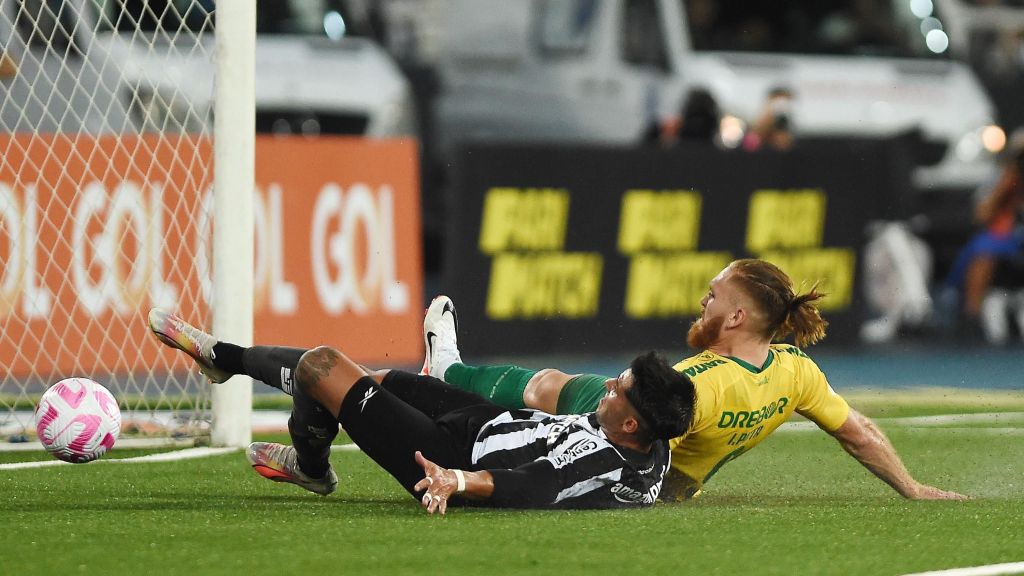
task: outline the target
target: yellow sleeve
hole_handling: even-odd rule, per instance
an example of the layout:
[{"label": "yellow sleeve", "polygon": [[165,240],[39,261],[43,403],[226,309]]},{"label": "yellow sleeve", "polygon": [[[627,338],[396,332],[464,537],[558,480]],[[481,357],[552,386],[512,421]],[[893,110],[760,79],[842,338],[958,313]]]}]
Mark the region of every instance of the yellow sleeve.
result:
[{"label": "yellow sleeve", "polygon": [[843,425],[849,414],[849,406],[845,400],[832,389],[822,371],[807,357],[801,359],[801,369],[803,373],[798,380],[801,384],[800,397],[795,411],[805,417],[814,422],[822,429],[828,432],[833,432]]}]

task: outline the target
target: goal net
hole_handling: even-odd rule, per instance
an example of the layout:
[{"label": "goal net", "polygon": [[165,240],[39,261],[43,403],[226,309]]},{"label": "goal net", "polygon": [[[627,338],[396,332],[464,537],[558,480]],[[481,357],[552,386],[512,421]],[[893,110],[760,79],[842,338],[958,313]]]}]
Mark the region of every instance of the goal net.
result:
[{"label": "goal net", "polygon": [[3,0],[0,9],[0,307],[0,441],[34,441],[34,407],[45,388],[68,376],[88,377],[106,386],[118,398],[126,424],[122,437],[182,438],[187,442],[210,436],[211,390],[186,356],[160,346],[149,334],[145,317],[151,306],[175,310],[198,326],[211,327],[214,210],[213,185],[214,19],[212,0]]}]

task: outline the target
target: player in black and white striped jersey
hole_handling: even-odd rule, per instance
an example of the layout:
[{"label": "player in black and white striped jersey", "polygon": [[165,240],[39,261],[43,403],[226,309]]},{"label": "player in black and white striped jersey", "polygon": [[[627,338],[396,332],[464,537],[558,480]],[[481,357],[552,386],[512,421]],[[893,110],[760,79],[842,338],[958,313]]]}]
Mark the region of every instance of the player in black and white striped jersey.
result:
[{"label": "player in black and white striped jersey", "polygon": [[207,368],[217,370],[225,379],[238,372],[283,389],[282,374],[293,374],[293,409],[289,427],[294,446],[258,442],[250,446],[248,458],[258,473],[272,480],[292,483],[323,495],[333,492],[338,482],[328,460],[330,446],[341,424],[356,444],[422,502],[428,512],[445,512],[451,497],[459,504],[474,500],[488,506],[550,508],[605,508],[649,505],[655,502],[669,463],[668,439],[683,434],[692,419],[695,399],[692,382],[652,352],[637,357],[623,373],[606,381],[607,392],[594,413],[579,415],[552,415],[532,410],[510,410],[430,376],[391,371],[370,372],[333,348],[321,347],[310,350],[261,346],[244,348],[219,341],[169,313],[150,313],[150,328],[165,344],[183,350]]},{"label": "player in black and white striped jersey", "polygon": [[[646,453],[619,445],[611,441],[603,430],[598,413],[565,417],[527,410],[506,411],[482,427],[472,448],[471,468],[489,470],[497,486],[502,487],[496,499],[513,505],[588,508],[602,508],[654,503],[660,490],[663,476],[668,467],[668,456],[662,442],[652,442]],[[619,381],[612,386],[622,386]]]},{"label": "player in black and white striped jersey", "polygon": [[335,349],[317,348],[304,354],[296,369],[297,392],[310,397],[333,414],[356,443],[431,511],[445,511],[450,496],[459,495],[459,501],[480,500],[490,506],[517,507],[604,508],[654,504],[669,463],[667,440],[683,432],[692,417],[694,394],[691,382],[653,353],[640,356],[619,377],[607,380],[607,394],[594,413],[576,416],[556,416],[531,410],[507,410],[474,394],[460,391],[432,377],[396,371],[370,374]]}]

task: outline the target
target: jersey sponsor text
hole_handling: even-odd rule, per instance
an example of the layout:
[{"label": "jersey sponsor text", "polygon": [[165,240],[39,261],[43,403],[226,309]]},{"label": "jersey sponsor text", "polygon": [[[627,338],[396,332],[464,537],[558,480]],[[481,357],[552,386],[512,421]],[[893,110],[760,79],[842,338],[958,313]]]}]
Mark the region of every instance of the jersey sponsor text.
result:
[{"label": "jersey sponsor text", "polygon": [[616,500],[626,503],[645,504],[653,504],[657,498],[661,490],[662,483],[658,482],[646,492],[642,492],[621,483],[616,483],[611,489],[612,494]]},{"label": "jersey sponsor text", "polygon": [[757,426],[762,422],[774,416],[783,414],[785,406],[789,403],[788,397],[782,397],[758,409],[750,411],[723,411],[717,426],[720,428],[753,428]]},{"label": "jersey sponsor text", "polygon": [[561,468],[573,462],[583,456],[587,454],[595,452],[599,448],[597,442],[591,439],[583,439],[568,448],[563,452],[557,456],[549,459],[555,468]]}]

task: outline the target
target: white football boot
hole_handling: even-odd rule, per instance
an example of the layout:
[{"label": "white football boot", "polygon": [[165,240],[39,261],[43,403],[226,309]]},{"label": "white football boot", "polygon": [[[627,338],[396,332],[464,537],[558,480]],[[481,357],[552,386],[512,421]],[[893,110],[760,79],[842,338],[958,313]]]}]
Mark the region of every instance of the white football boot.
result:
[{"label": "white football boot", "polygon": [[338,484],[338,478],[332,467],[328,467],[326,474],[321,478],[313,478],[302,472],[297,463],[297,454],[294,447],[277,443],[263,442],[253,442],[247,450],[247,458],[255,471],[262,476],[276,482],[285,482],[294,484],[314,493],[326,496],[335,491]]},{"label": "white football boot", "polygon": [[202,373],[213,383],[217,384],[222,383],[229,379],[233,374],[216,367],[213,361],[214,357],[213,347],[218,341],[215,337],[189,324],[176,315],[160,309],[154,308],[149,312],[148,319],[149,328],[156,338],[168,346],[182,351],[189,355],[198,365]]},{"label": "white football boot", "polygon": [[443,379],[446,369],[453,364],[462,362],[457,343],[457,332],[458,324],[455,306],[449,297],[441,295],[433,299],[425,314],[423,326],[423,331],[425,347],[425,357],[421,373]]}]

